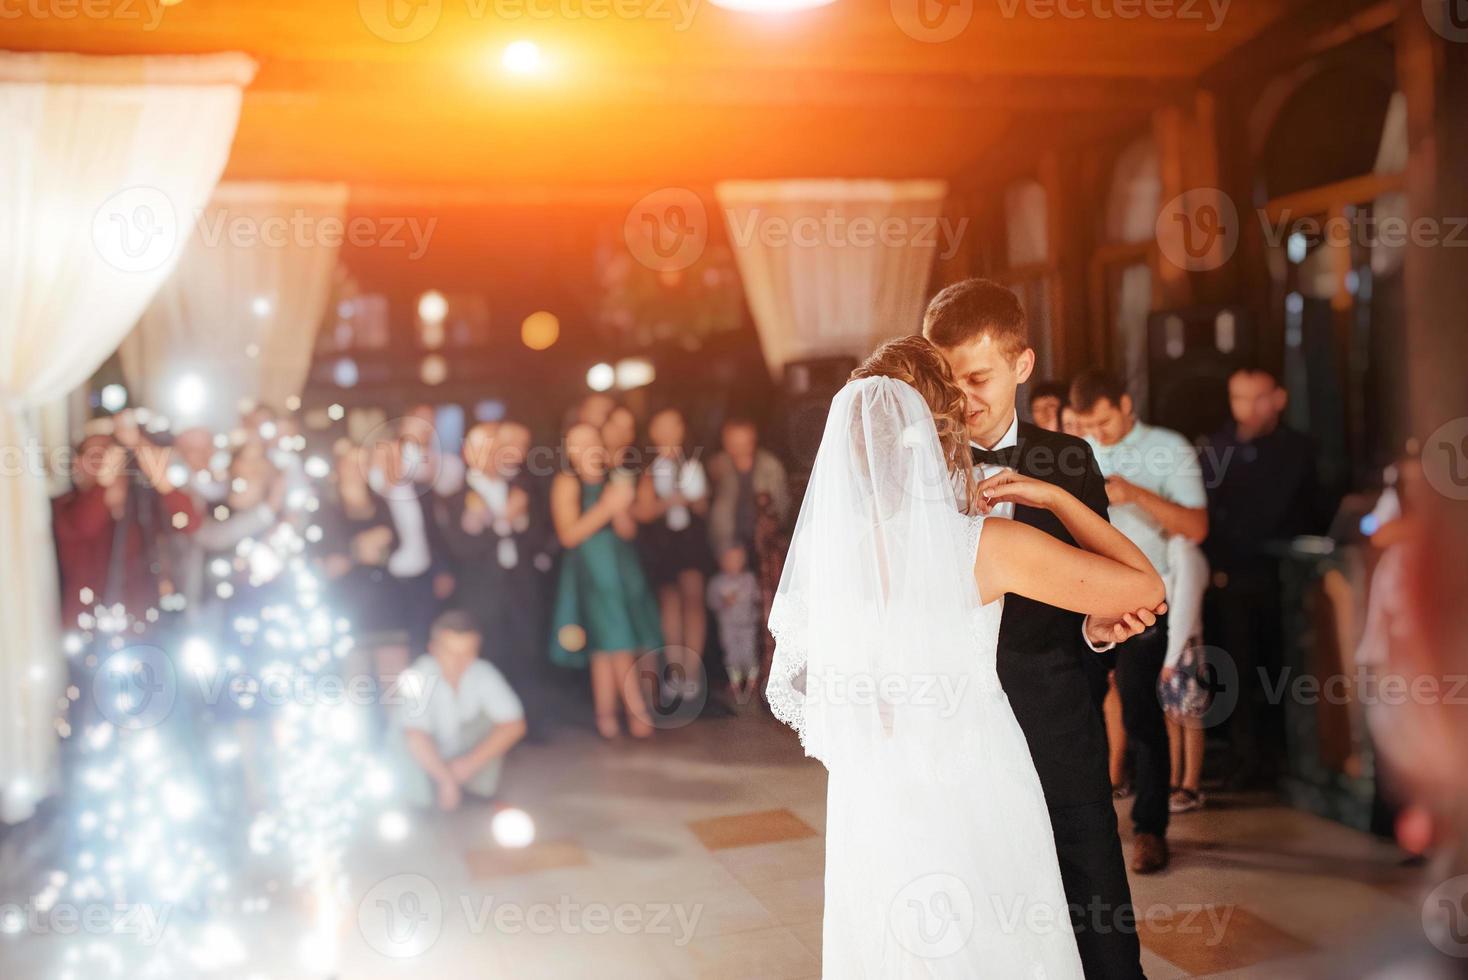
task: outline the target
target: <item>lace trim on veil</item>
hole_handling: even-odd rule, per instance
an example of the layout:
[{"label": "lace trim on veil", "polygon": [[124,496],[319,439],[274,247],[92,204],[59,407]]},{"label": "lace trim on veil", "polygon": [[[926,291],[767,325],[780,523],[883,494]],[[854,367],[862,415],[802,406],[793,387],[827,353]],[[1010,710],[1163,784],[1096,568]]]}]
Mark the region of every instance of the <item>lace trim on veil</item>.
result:
[{"label": "lace trim on veil", "polygon": [[820,758],[805,723],[805,675],[808,663],[808,612],[803,602],[792,593],[780,593],[774,598],[768,627],[776,643],[766,694],[768,703],[774,716],[795,731],[807,756]]}]

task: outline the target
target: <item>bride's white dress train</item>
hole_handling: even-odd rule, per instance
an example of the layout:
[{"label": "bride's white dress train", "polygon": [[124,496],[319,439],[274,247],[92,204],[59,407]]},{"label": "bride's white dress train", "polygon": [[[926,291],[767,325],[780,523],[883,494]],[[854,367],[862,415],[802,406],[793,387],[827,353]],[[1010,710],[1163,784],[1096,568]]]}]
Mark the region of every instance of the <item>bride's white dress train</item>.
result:
[{"label": "bride's white dress train", "polygon": [[927,406],[910,386],[884,378],[853,382],[835,398],[771,622],[778,645],[768,693],[775,713],[798,731],[805,749],[828,765],[823,970],[827,978],[992,977],[1004,980],[1067,980],[1082,977],[1043,794],[1024,738],[998,682],[995,663],[1002,602],[980,605],[971,570],[984,519],[959,515]]}]

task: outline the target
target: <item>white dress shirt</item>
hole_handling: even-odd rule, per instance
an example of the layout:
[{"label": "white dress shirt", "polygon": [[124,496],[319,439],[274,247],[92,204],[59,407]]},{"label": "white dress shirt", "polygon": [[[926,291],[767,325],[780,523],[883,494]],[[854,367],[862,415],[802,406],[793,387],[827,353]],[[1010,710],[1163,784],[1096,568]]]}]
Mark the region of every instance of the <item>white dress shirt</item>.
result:
[{"label": "white dress shirt", "polygon": [[[993,451],[1011,448],[1017,446],[1018,415],[1016,414],[1006,432],[993,447],[982,447],[977,442],[970,441],[971,448],[986,449]],[[995,465],[978,464],[973,467],[975,481],[981,481],[999,474],[1009,468]],[[995,505],[989,513],[993,516],[1014,518],[1015,504],[1006,501]]]}]

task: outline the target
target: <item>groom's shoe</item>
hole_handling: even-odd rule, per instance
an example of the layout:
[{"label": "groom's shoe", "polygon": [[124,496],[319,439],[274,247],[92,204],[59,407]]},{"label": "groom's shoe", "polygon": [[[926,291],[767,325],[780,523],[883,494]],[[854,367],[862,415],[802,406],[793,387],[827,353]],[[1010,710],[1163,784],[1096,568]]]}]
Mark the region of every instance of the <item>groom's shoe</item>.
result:
[{"label": "groom's shoe", "polygon": [[1166,840],[1161,836],[1149,833],[1138,833],[1135,839],[1131,870],[1138,874],[1152,874],[1162,870],[1168,865],[1169,855]]}]

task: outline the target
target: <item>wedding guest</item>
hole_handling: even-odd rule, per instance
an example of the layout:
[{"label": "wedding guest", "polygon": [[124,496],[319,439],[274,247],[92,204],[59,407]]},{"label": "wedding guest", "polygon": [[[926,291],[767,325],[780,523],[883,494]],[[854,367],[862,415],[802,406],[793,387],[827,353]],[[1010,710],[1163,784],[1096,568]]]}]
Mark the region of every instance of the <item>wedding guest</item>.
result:
[{"label": "wedding guest", "polygon": [[[722,451],[710,461],[708,473],[713,490],[709,522],[710,539],[714,555],[722,555],[735,546],[743,548],[760,583],[763,612],[766,622],[777,590],[788,543],[788,530],[791,504],[786,471],[779,459],[759,446],[758,429],[752,420],[737,415],[726,420],[721,431]],[[767,677],[774,650],[774,640],[767,629],[761,631],[761,664]]]},{"label": "wedding guest", "polygon": [[[1411,590],[1408,578],[1412,544],[1422,539],[1421,496],[1431,488],[1425,485],[1420,458],[1407,454],[1385,471],[1385,487],[1368,519],[1374,530],[1369,540],[1376,559],[1370,575],[1365,619],[1354,657],[1359,674],[1373,690],[1381,690],[1382,676],[1390,676],[1391,665],[1410,660],[1406,647],[1413,642]],[[1382,836],[1392,837],[1404,798],[1397,766],[1401,763],[1381,752],[1375,762],[1374,796],[1371,829]],[[1365,722],[1377,740],[1382,740],[1385,729],[1392,723],[1391,712],[1382,710],[1379,698],[1371,698],[1365,706]]]},{"label": "wedding guest", "polygon": [[590,668],[597,730],[606,739],[619,735],[618,706],[625,710],[629,731],[636,737],[648,737],[654,732],[634,664],[637,655],[663,646],[658,610],[631,543],[637,527],[632,511],[637,487],[630,474],[612,473],[608,451],[597,430],[588,424],[575,424],[564,436],[568,470],[556,476],[551,488],[552,517],[561,545],[565,548],[550,643],[550,659],[560,667]]},{"label": "wedding guest", "polygon": [[481,799],[492,799],[498,788],[504,757],[526,734],[524,709],[513,688],[491,662],[480,656],[481,634],[475,618],[462,610],[449,610],[434,618],[428,652],[418,658],[403,678],[402,689],[405,700],[399,719],[402,737],[395,753],[408,764],[399,764],[406,801],[422,807],[434,802],[444,811],[457,810],[466,794]]},{"label": "wedding guest", "polygon": [[677,409],[666,409],[653,416],[649,424],[649,436],[656,455],[640,477],[636,515],[642,526],[638,541],[646,575],[658,598],[669,669],[679,696],[694,697],[699,688],[707,627],[705,604],[705,574],[710,563],[706,522],[708,507],[708,482],[702,464],[686,452],[686,421]]},{"label": "wedding guest", "polygon": [[[513,551],[504,553],[507,561],[513,559],[507,575],[506,587],[511,599],[504,607],[509,621],[501,624],[503,639],[517,662],[534,665],[526,674],[520,694],[536,711],[550,707],[543,696],[551,694],[544,658],[545,639],[549,628],[550,601],[554,588],[552,576],[559,547],[549,509],[549,484],[529,463],[533,443],[531,430],[519,421],[505,420],[495,434],[490,470],[511,487],[524,491],[529,504],[526,513],[511,524]],[[534,736],[537,726],[532,718],[531,732]]]},{"label": "wedding guest", "polygon": [[169,550],[163,546],[167,535],[176,532],[191,534],[197,530],[200,515],[191,497],[169,480],[170,453],[146,439],[129,417],[119,414],[114,435],[93,434],[82,441],[73,459],[73,489],[53,500],[52,522],[58,550],[63,622],[70,625],[93,606],[122,603],[128,613],[141,619],[149,608],[156,608],[162,595],[174,591],[179,569],[169,565]]},{"label": "wedding guest", "polygon": [[463,489],[464,467],[461,459],[452,453],[445,453],[437,428],[437,415],[433,406],[426,403],[419,403],[410,407],[398,424],[399,439],[404,453],[404,468],[414,483],[432,488],[433,492],[443,495],[449,495]]},{"label": "wedding guest", "polygon": [[430,626],[441,603],[453,593],[454,581],[432,511],[431,489],[413,480],[416,438],[410,433],[407,438],[375,444],[367,485],[384,500],[392,523],[396,543],[385,564],[391,586],[383,591],[384,615],[396,641],[379,647],[377,655],[380,677],[387,681],[406,667],[413,652],[426,649]]},{"label": "wedding guest", "polygon": [[[170,445],[175,479],[179,480],[179,488],[190,496],[196,511],[207,524],[215,507],[224,503],[229,494],[227,473],[216,474],[213,470],[215,451],[213,435],[201,427],[192,427],[175,434]],[[204,547],[195,534],[174,532],[165,536],[164,547],[167,551],[169,564],[179,570],[175,578],[175,584],[185,601],[185,616],[192,618],[200,606],[204,584]]]},{"label": "wedding guest", "polygon": [[1061,411],[1068,399],[1068,387],[1064,382],[1049,380],[1036,382],[1031,388],[1029,403],[1031,417],[1034,423],[1041,428],[1054,432],[1061,431]]},{"label": "wedding guest", "polygon": [[[209,588],[210,580],[233,579],[238,546],[245,540],[265,535],[281,520],[285,506],[286,480],[255,443],[245,443],[237,448],[232,457],[228,473],[230,490],[223,503],[207,513],[194,536],[200,561],[199,572],[205,579],[195,587],[202,605],[207,608],[220,605],[218,590]],[[223,558],[231,570],[223,574],[208,573],[208,566],[215,558]],[[232,584],[226,598],[238,598]]]},{"label": "wedding guest", "polygon": [[1242,789],[1269,779],[1268,760],[1278,755],[1284,744],[1283,712],[1265,698],[1259,671],[1277,677],[1282,669],[1282,618],[1279,564],[1274,546],[1298,535],[1320,531],[1315,454],[1312,440],[1281,423],[1289,395],[1271,372],[1254,366],[1237,369],[1227,382],[1232,423],[1206,440],[1200,453],[1208,492],[1209,534],[1203,545],[1212,569],[1213,587],[1207,598],[1207,633],[1212,643],[1233,656],[1242,686],[1239,701],[1229,721],[1232,761],[1229,785]]},{"label": "wedding guest", "polygon": [[635,474],[641,471],[643,462],[640,452],[635,445],[638,429],[637,417],[629,408],[620,405],[613,408],[600,428],[602,440],[607,449],[613,470],[624,470]]},{"label": "wedding guest", "polygon": [[1202,610],[1209,579],[1208,562],[1198,546],[1180,534],[1167,538],[1169,572],[1164,582],[1169,600],[1168,645],[1159,684],[1169,736],[1171,778],[1170,813],[1183,813],[1201,809],[1206,801],[1201,789],[1206,734],[1202,719],[1210,704],[1210,690],[1199,674],[1205,669]]},{"label": "wedding guest", "polygon": [[1075,437],[1084,437],[1075,410],[1067,403],[1061,406],[1059,413],[1060,432]]},{"label": "wedding guest", "polygon": [[[1207,503],[1195,450],[1180,434],[1140,422],[1122,380],[1104,370],[1092,369],[1082,373],[1072,384],[1070,398],[1105,479],[1112,524],[1134,542],[1166,581],[1169,576],[1167,538],[1176,534],[1198,544],[1206,536],[1208,527]],[[1135,843],[1132,870],[1137,873],[1155,873],[1168,864],[1166,834],[1169,813],[1170,753],[1165,719],[1156,691],[1168,650],[1168,617],[1164,614],[1154,625],[1117,648],[1116,685],[1121,700],[1122,720],[1134,761],[1135,798],[1132,809]]]},{"label": "wedding guest", "polygon": [[538,668],[543,662],[544,631],[538,615],[538,577],[531,563],[534,552],[526,540],[531,528],[531,497],[523,479],[522,466],[529,443],[529,431],[515,423],[481,423],[469,431],[464,441],[465,486],[459,492],[437,500],[435,508],[441,533],[455,564],[455,606],[472,612],[487,643],[482,652],[493,658],[522,697],[538,701]]},{"label": "wedding guest", "polygon": [[760,656],[760,641],[764,621],[759,582],[747,565],[747,553],[741,546],[728,549],[720,558],[720,572],[710,579],[707,591],[708,606],[715,611],[724,657],[724,664],[733,696],[742,703],[757,689],[761,675]]},{"label": "wedding guest", "polygon": [[334,449],[333,485],[323,507],[322,567],[329,582],[334,603],[352,622],[355,649],[375,665],[379,647],[398,648],[403,641],[390,616],[393,598],[387,594],[393,583],[387,569],[388,560],[400,545],[388,503],[370,488],[367,475],[370,468],[369,450],[342,439]]},{"label": "wedding guest", "polygon": [[760,446],[757,427],[751,419],[735,416],[725,422],[721,431],[722,451],[710,461],[708,474],[713,488],[709,521],[709,532],[714,554],[722,554],[735,545],[744,547],[749,554],[756,555],[756,527],[760,510],[759,495],[768,495],[772,515],[782,524],[787,523],[791,504],[785,468],[778,458]]},{"label": "wedding guest", "polygon": [[572,414],[567,427],[579,423],[591,425],[599,431],[607,421],[617,403],[613,396],[600,392],[590,393],[577,405]]},{"label": "wedding guest", "polygon": [[213,469],[215,450],[214,437],[208,430],[201,427],[191,427],[180,432],[175,436],[171,447],[178,462],[182,463],[189,477],[188,490],[195,495],[196,504],[202,507],[211,507],[223,501],[228,493],[228,482],[215,476]]}]

